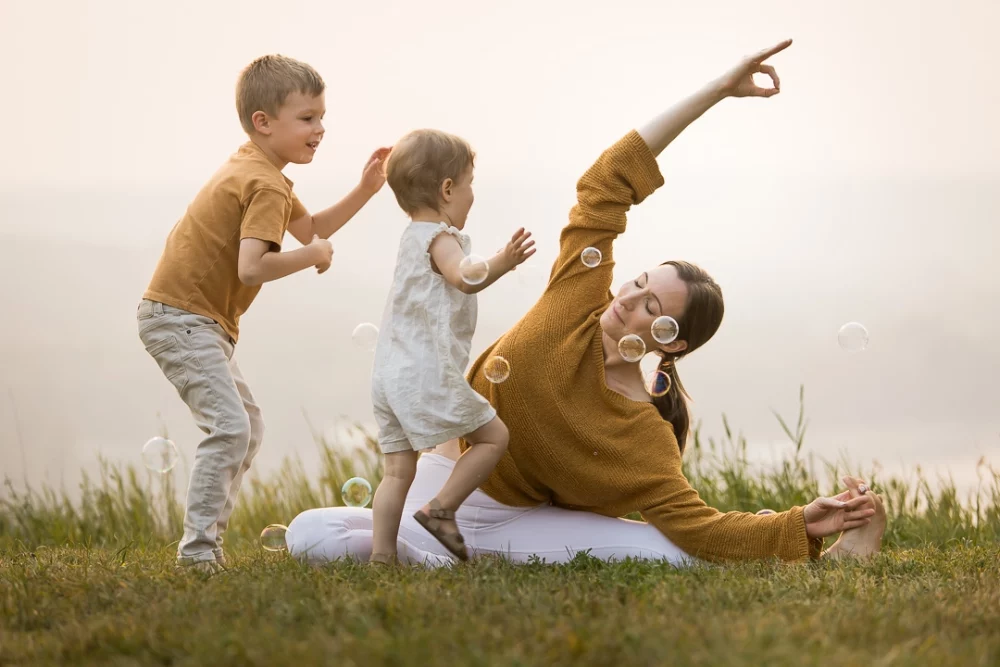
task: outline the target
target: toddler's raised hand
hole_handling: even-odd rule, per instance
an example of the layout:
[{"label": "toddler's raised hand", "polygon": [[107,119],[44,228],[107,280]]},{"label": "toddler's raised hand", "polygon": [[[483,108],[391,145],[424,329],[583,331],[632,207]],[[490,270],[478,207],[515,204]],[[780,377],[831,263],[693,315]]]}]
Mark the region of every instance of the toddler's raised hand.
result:
[{"label": "toddler's raised hand", "polygon": [[534,241],[530,240],[531,232],[526,232],[524,228],[520,228],[512,237],[510,242],[501,251],[510,270],[514,270],[516,266],[522,263],[528,258],[535,253]]}]

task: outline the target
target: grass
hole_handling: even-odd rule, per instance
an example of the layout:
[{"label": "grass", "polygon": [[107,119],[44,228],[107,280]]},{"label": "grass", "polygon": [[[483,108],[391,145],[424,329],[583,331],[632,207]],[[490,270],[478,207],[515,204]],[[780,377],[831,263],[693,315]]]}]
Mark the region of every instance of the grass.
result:
[{"label": "grass", "polygon": [[[289,459],[274,476],[248,481],[226,537],[231,571],[211,578],[173,570],[173,550],[182,517],[176,474],[157,476],[105,462],[98,480],[84,479],[78,500],[49,488],[16,492],[10,484],[0,503],[0,664],[214,664],[461,665],[694,664],[983,665],[1000,663],[1000,473],[982,462],[979,487],[963,498],[948,482],[934,487],[918,472],[915,478],[881,478],[877,471],[860,471],[885,498],[890,520],[883,553],[867,565],[820,562],[798,567],[765,562],[679,571],[655,562],[604,563],[582,555],[566,565],[514,565],[492,557],[446,570],[373,571],[349,559],[316,569],[259,548],[256,537],[267,523],[286,523],[304,508],[341,504],[340,486],[355,474],[377,483],[380,473],[372,444],[351,456],[317,434],[322,466],[311,476],[299,460]],[[834,490],[842,466],[802,458],[806,425],[802,407],[795,423],[777,416],[792,442],[786,460],[764,470],[748,464],[745,439],[724,420],[722,438],[704,438],[699,427],[685,459],[686,474],[708,503],[723,510],[790,507]]]}]

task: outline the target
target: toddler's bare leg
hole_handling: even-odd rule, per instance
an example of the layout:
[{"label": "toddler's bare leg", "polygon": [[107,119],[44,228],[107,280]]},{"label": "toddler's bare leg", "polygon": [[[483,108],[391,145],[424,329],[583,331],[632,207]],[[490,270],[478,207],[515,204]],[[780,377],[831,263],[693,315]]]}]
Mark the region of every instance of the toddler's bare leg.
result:
[{"label": "toddler's bare leg", "polygon": [[[464,437],[471,447],[459,457],[449,478],[436,497],[443,509],[456,510],[490,475],[506,451],[509,438],[508,429],[498,416],[490,422]],[[424,510],[429,508],[425,505]]]},{"label": "toddler's bare leg", "polygon": [[375,493],[373,504],[373,532],[372,555],[395,555],[399,528],[405,500],[416,473],[417,454],[414,450],[385,454],[385,473]]},{"label": "toddler's bare leg", "polygon": [[459,457],[451,474],[439,493],[418,511],[416,517],[437,539],[463,561],[468,555],[453,516],[454,512],[491,473],[507,449],[509,434],[506,426],[498,416],[485,425],[464,437],[471,447]]}]

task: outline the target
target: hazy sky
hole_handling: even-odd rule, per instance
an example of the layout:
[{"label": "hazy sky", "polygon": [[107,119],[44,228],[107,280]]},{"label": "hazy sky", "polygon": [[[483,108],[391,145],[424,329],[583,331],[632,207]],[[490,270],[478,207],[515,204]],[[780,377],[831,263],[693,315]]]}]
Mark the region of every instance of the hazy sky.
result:
[{"label": "hazy sky", "polygon": [[[189,460],[200,437],[185,408],[137,341],[133,313],[170,229],[201,184],[245,138],[234,111],[234,83],[241,68],[258,55],[279,51],[314,64],[327,82],[327,136],[313,164],[286,168],[302,200],[314,212],[336,201],[354,184],[369,153],[415,127],[432,126],[465,136],[477,150],[477,200],[467,229],[477,250],[490,253],[523,224],[535,233],[540,248],[526,276],[509,276],[481,295],[476,354],[530,307],[552,259],[578,177],[606,145],[734,63],[742,55],[791,36],[796,43],[774,59],[784,91],[772,100],[727,100],[688,130],[660,159],[667,185],[634,213],[617,249],[616,284],[665,259],[682,258],[704,265],[726,293],[727,315],[717,338],[679,367],[707,433],[718,434],[723,410],[763,459],[785,447],[770,408],[794,414],[799,383],[806,384],[811,450],[830,459],[845,451],[864,465],[950,467],[958,478],[973,480],[979,455],[1000,463],[1000,353],[996,352],[1000,274],[993,259],[1000,208],[1000,88],[995,85],[1000,4],[993,2],[769,2],[476,2],[271,2],[0,2],[0,54],[6,62],[3,113],[5,158],[0,164],[0,372],[0,475],[72,481],[101,454],[137,463],[142,443],[165,424]],[[403,220],[387,188],[335,239],[335,268],[320,277],[308,272],[266,286],[243,323],[238,355],[269,423],[259,468],[266,472],[287,454],[314,455],[302,411],[322,430],[342,416],[370,422],[367,358],[350,345],[353,326],[380,317]],[[846,356],[836,345],[837,328],[851,319],[865,323],[872,337],[866,353]]]}]

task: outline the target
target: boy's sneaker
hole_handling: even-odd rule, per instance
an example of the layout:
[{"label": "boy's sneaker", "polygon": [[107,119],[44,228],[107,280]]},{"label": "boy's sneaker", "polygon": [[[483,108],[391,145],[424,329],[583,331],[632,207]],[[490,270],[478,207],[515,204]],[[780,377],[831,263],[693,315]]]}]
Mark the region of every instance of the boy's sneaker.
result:
[{"label": "boy's sneaker", "polygon": [[198,573],[210,576],[225,572],[224,567],[214,560],[202,561],[187,565],[177,564],[176,569],[191,573]]}]

